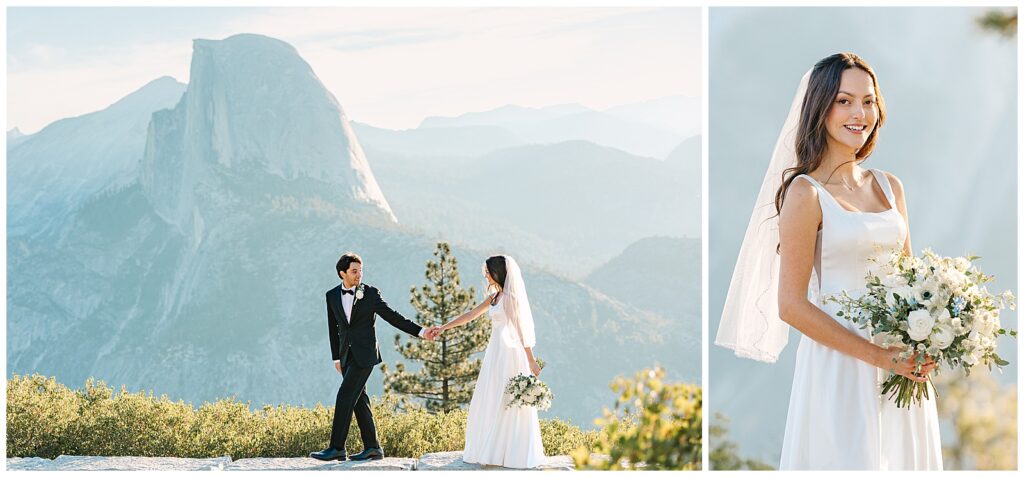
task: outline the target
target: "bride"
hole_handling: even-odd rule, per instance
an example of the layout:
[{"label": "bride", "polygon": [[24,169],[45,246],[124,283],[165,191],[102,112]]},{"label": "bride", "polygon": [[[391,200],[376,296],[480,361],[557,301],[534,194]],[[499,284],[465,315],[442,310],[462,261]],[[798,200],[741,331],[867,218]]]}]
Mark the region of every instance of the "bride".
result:
[{"label": "bride", "polygon": [[935,399],[925,400],[921,406],[901,409],[880,392],[879,384],[891,371],[923,383],[935,365],[930,359],[915,373],[914,357],[899,361],[899,349],[884,349],[871,342],[866,331],[837,316],[838,305],[821,303],[820,297],[846,290],[852,297],[863,293],[871,257],[886,258],[893,249],[912,254],[903,186],[893,174],[860,166],[873,151],[886,111],[874,71],[862,58],[847,52],[823,58],[804,76],[777,144],[746,233],[727,296],[715,344],[733,349],[738,356],[774,363],[788,340],[789,325],[802,333],[798,350],[779,470],[811,469],[874,470],[942,470],[941,448]]},{"label": "bride", "polygon": [[507,255],[489,257],[484,264],[484,275],[488,282],[488,289],[494,292],[489,298],[470,311],[437,329],[441,332],[465,324],[486,312],[492,323],[492,331],[482,362],[468,412],[463,460],[467,462],[516,468],[536,468],[545,462],[537,409],[530,407],[506,407],[505,387],[511,377],[521,374],[539,375],[540,369],[532,353],[535,338],[532,315],[521,272],[515,260]]}]

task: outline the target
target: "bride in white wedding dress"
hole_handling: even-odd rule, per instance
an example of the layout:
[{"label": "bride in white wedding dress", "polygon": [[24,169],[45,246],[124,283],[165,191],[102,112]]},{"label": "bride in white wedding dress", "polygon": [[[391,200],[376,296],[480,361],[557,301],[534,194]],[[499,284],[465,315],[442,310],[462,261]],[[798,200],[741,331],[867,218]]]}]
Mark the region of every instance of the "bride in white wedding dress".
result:
[{"label": "bride in white wedding dress", "polygon": [[520,374],[539,376],[540,368],[531,351],[536,342],[532,314],[519,266],[511,257],[502,255],[489,257],[484,264],[484,274],[494,295],[473,309],[439,328],[439,332],[467,323],[486,312],[492,323],[492,331],[486,348],[468,412],[463,460],[468,463],[475,463],[513,468],[535,468],[546,462],[541,436],[537,409],[532,407],[506,407],[509,399],[505,394],[505,388],[510,378]]},{"label": "bride in white wedding dress", "polygon": [[912,254],[903,186],[893,174],[859,166],[872,152],[885,117],[885,107],[874,71],[860,57],[846,52],[821,59],[803,79],[776,147],[740,252],[715,343],[732,349],[740,356],[774,363],[786,343],[790,324],[802,333],[797,355],[779,470],[942,470],[942,460],[935,397],[909,409],[900,409],[880,392],[879,385],[891,371],[923,383],[935,365],[930,361],[916,374],[912,361],[898,361],[898,349],[884,349],[872,343],[866,331],[837,316],[838,306],[821,302],[821,297],[846,290],[852,297],[862,294],[872,257],[886,258],[893,249]]}]

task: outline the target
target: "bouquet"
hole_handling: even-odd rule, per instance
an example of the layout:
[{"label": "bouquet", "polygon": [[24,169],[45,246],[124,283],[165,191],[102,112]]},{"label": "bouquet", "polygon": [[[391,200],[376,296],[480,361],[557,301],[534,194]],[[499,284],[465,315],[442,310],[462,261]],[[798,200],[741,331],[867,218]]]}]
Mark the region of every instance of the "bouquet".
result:
[{"label": "bouquet", "polygon": [[[899,356],[903,361],[916,355],[917,372],[929,357],[938,364],[961,368],[968,374],[977,364],[1000,367],[1010,364],[995,353],[997,336],[1008,334],[1015,337],[1017,331],[1001,328],[999,311],[1007,307],[1015,309],[1014,296],[1008,290],[994,296],[983,284],[993,280],[992,276],[984,275],[972,264],[978,257],[940,257],[927,248],[920,257],[908,256],[894,250],[887,261],[875,260],[867,276],[866,293],[854,299],[846,292],[825,297],[824,302],[836,302],[842,309],[836,314],[870,331],[873,342],[884,348],[898,347],[903,350]],[[928,396],[928,382],[918,382],[894,373],[883,383],[881,393],[890,397],[900,408],[919,403]]]},{"label": "bouquet", "polygon": [[531,374],[519,374],[509,379],[505,389],[505,394],[510,397],[507,408],[516,407],[535,407],[541,410],[546,410],[550,408],[553,399],[553,395],[547,385]]}]

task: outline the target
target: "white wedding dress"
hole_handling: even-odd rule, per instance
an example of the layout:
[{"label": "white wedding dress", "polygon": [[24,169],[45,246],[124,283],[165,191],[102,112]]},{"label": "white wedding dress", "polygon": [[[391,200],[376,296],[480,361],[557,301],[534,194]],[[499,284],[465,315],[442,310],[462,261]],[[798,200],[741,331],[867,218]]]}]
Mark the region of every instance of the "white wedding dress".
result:
[{"label": "white wedding dress", "polygon": [[500,301],[504,299],[504,293],[497,306],[493,305],[489,308],[488,316],[492,323],[492,330],[482,363],[469,408],[466,429],[466,440],[463,458],[465,462],[500,466],[512,468],[536,468],[546,461],[541,435],[537,408],[505,407],[509,401],[504,389],[510,378],[520,374],[531,375],[528,358]]},{"label": "white wedding dress", "polygon": [[[803,336],[798,348],[780,465],[780,470],[942,470],[938,417],[934,397],[910,408],[899,409],[888,397],[880,395],[880,385],[887,376],[887,372]],[[871,169],[891,208],[879,213],[852,212],[842,207],[822,185],[807,175],[798,176],[817,187],[822,216],[822,228],[819,232],[815,256],[816,296],[821,297],[845,290],[855,297],[864,293],[865,278],[871,257],[886,258],[892,249],[901,249],[907,234],[905,222],[895,206],[895,199],[886,173]],[[833,303],[823,305],[818,297],[815,304],[834,318],[839,307]],[[867,332],[839,316],[837,321],[867,339]]]}]

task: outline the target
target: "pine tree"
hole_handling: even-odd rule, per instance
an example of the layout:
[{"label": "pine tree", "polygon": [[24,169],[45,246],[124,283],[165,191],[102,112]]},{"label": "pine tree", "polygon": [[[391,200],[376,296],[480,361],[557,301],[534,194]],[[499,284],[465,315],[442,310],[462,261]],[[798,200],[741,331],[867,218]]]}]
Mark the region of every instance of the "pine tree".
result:
[{"label": "pine tree", "polygon": [[[427,410],[433,412],[454,410],[470,401],[474,385],[480,370],[480,358],[470,358],[485,349],[491,329],[489,320],[480,317],[467,324],[447,331],[434,341],[411,339],[403,344],[403,337],[395,335],[395,346],[405,359],[422,362],[422,367],[416,372],[407,371],[403,362],[396,363],[394,372],[388,372],[386,366],[382,366],[385,390],[405,395],[403,401],[408,404],[410,397],[423,401]],[[457,262],[446,242],[439,242],[434,252],[436,260],[426,262],[426,285],[411,288],[411,303],[416,312],[416,322],[426,326],[441,325],[472,309],[475,292],[473,287],[461,288]]]},{"label": "pine tree", "polygon": [[1006,38],[1012,38],[1016,36],[1017,30],[1017,13],[1016,9],[1005,10],[995,9],[987,10],[984,15],[977,19],[978,24],[985,30],[995,32]]}]

